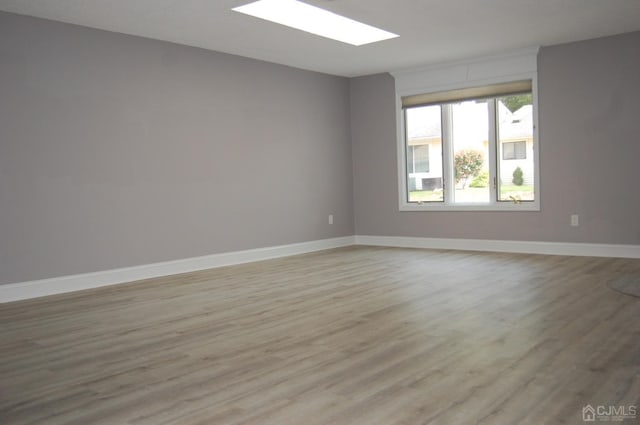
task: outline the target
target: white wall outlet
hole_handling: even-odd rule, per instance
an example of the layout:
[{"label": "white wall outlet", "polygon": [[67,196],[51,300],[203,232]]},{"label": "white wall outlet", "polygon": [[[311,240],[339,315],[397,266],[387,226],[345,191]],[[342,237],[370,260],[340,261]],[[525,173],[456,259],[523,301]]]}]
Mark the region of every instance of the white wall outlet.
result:
[{"label": "white wall outlet", "polygon": [[572,214],[570,217],[570,225],[574,227],[580,226],[579,225],[579,215],[577,214]]},{"label": "white wall outlet", "polygon": [[333,214],[329,214],[328,218],[328,222],[331,226],[334,222],[334,218]]}]

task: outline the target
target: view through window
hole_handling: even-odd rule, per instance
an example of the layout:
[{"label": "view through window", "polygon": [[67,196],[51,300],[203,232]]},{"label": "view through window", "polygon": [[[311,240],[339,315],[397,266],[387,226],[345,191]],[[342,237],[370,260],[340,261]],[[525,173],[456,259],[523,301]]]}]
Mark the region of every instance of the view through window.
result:
[{"label": "view through window", "polygon": [[476,204],[525,203],[535,200],[535,183],[533,105],[531,92],[526,92],[497,97],[487,97],[451,102],[404,107],[405,130],[406,174],[406,202],[417,204],[436,203],[459,205]]}]

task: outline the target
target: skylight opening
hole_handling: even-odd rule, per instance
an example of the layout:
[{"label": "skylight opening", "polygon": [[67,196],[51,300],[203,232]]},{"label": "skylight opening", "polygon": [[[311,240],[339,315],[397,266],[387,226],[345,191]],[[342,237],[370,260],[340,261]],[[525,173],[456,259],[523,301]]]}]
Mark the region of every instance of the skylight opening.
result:
[{"label": "skylight opening", "polygon": [[233,8],[232,10],[310,33],[356,46],[368,44],[397,37],[398,35],[345,17],[323,9],[295,0],[260,0],[249,4]]}]

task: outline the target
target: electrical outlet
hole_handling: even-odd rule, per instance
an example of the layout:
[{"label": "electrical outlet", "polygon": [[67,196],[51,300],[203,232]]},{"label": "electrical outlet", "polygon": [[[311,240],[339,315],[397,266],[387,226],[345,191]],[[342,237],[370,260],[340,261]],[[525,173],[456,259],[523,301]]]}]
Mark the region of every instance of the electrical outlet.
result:
[{"label": "electrical outlet", "polygon": [[572,214],[570,217],[570,225],[574,227],[580,226],[579,225],[579,215],[577,214]]},{"label": "electrical outlet", "polygon": [[328,222],[331,226],[334,222],[334,218],[333,214],[329,214],[328,218]]}]

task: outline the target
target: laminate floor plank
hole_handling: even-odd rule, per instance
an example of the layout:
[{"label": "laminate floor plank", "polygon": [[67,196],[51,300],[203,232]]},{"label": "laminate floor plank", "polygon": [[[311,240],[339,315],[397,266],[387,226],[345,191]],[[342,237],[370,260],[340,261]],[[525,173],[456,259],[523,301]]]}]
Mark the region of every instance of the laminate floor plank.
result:
[{"label": "laminate floor plank", "polygon": [[[640,275],[640,260],[368,247],[352,247],[154,279],[127,284],[0,305],[0,423],[15,425],[174,425],[257,424],[356,425],[581,424],[584,405],[640,406],[640,299],[610,290],[606,284],[615,278],[631,280]],[[622,425],[640,423],[630,417]]]}]

